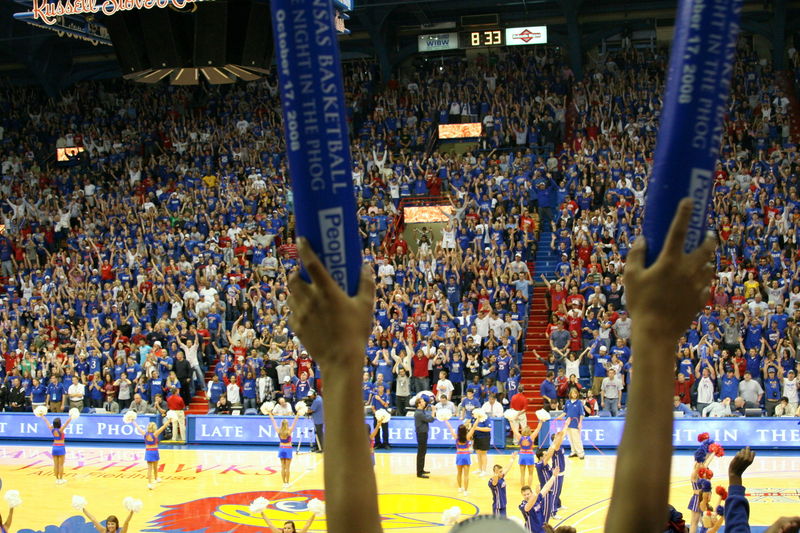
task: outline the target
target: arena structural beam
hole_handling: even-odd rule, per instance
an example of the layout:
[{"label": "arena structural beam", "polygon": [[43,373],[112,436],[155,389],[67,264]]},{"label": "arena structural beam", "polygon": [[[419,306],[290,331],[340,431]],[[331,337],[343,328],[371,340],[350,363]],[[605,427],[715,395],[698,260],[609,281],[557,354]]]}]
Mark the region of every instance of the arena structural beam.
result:
[{"label": "arena structural beam", "polygon": [[567,28],[568,34],[570,66],[577,81],[583,80],[583,49],[581,43],[581,34],[578,22],[578,16],[583,0],[557,0],[561,6],[567,21]]}]

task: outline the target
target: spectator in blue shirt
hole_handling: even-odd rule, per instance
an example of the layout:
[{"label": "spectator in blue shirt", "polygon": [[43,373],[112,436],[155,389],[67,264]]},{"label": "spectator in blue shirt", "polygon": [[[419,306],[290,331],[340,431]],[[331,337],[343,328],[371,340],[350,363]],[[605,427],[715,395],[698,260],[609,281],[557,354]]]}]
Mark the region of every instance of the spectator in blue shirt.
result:
[{"label": "spectator in blue shirt", "polygon": [[557,399],[557,393],[555,385],[553,382],[554,375],[552,371],[548,371],[545,380],[541,383],[540,388],[540,393],[546,405],[552,401]]},{"label": "spectator in blue shirt", "polygon": [[673,403],[673,408],[674,412],[682,412],[684,417],[695,417],[697,416],[693,410],[687,405],[681,402],[680,396],[674,396]]}]

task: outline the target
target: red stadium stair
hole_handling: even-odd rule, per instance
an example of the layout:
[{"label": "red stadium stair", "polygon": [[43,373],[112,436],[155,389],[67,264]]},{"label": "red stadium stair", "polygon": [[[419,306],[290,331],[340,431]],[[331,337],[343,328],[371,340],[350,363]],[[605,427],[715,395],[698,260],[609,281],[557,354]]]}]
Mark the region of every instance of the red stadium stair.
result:
[{"label": "red stadium stair", "polygon": [[525,387],[525,394],[529,399],[528,424],[534,428],[537,422],[534,412],[543,406],[542,399],[539,390],[539,385],[544,380],[546,373],[546,366],[534,356],[532,349],[536,350],[543,358],[549,355],[549,341],[546,336],[549,313],[545,295],[546,290],[543,284],[536,284],[533,293],[530,304],[529,319],[526,335],[524,356],[521,371],[521,382]]},{"label": "red stadium stair", "polygon": [[[188,409],[187,414],[194,415],[207,414],[209,410],[208,406],[208,402],[204,391],[197,389],[195,395],[192,399]],[[205,382],[208,383],[211,379],[214,373],[215,363],[205,372]]]}]

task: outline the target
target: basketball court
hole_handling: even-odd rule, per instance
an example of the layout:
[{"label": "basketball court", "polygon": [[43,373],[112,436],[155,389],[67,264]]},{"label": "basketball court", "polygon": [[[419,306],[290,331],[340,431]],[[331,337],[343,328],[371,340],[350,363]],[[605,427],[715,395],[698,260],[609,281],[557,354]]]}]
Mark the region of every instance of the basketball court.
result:
[{"label": "basketball court", "polygon": [[[161,447],[161,484],[154,490],[147,489],[143,446],[102,446],[70,444],[67,450],[66,485],[55,485],[48,445],[10,444],[0,449],[0,473],[4,490],[18,489],[25,503],[16,509],[12,532],[81,533],[95,531],[70,504],[74,494],[87,498],[90,511],[100,520],[113,513],[124,520],[123,497],[130,496],[143,500],[143,512],[134,515],[129,532],[240,533],[267,531],[262,520],[249,514],[248,504],[260,495],[273,502],[267,512],[273,521],[295,520],[299,530],[309,516],[305,503],[312,498],[324,499],[322,471],[323,454],[297,453],[292,464],[292,483],[288,490],[282,491],[276,448],[245,447],[235,450],[229,447]],[[450,529],[441,522],[442,511],[458,505],[464,517],[490,512],[491,502],[486,477],[471,476],[468,496],[459,495],[456,485],[453,451],[428,453],[427,464],[431,479],[416,478],[414,449],[398,451],[376,453],[376,468],[384,530],[426,533],[444,533]],[[553,524],[571,524],[580,532],[601,531],[608,505],[615,459],[613,454],[588,455],[584,461],[569,458],[562,502],[567,508]],[[796,514],[800,503],[800,456],[761,452],[745,476],[753,525],[765,526],[781,515]],[[691,495],[688,477],[692,462],[692,455],[679,455],[674,458],[671,502],[683,513]],[[516,465],[508,477],[509,514],[517,515],[519,473]],[[732,454],[712,462],[713,484],[727,485],[727,466]],[[490,464],[509,465],[510,455],[490,455]],[[324,515],[316,520],[309,531],[326,532]],[[351,483],[358,483],[359,473],[353,473]],[[0,502],[0,509],[6,510],[5,502]]]}]

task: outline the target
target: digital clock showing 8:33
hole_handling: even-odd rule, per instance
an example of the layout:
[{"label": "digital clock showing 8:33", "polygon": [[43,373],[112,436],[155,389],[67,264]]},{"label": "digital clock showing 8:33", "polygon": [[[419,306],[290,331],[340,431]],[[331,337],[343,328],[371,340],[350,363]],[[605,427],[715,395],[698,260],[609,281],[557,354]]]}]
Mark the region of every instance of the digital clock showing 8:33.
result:
[{"label": "digital clock showing 8:33", "polygon": [[501,29],[485,29],[483,30],[477,30],[462,32],[460,42],[463,47],[480,47],[505,46],[505,32]]}]

